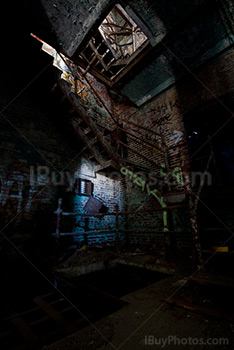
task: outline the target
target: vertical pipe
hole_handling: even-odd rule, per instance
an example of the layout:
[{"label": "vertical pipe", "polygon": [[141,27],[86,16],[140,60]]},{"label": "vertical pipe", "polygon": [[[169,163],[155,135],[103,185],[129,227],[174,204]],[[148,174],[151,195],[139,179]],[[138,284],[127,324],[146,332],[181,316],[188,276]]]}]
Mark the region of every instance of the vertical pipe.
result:
[{"label": "vertical pipe", "polygon": [[115,206],[115,212],[116,228],[116,252],[118,255],[119,251],[119,214],[118,212],[119,208],[117,204]]},{"label": "vertical pipe", "polygon": [[62,198],[59,198],[58,201],[58,207],[56,212],[57,216],[56,226],[55,239],[56,239],[55,246],[54,262],[56,265],[58,253],[59,240],[61,231],[61,226],[62,208]]},{"label": "vertical pipe", "polygon": [[194,265],[202,266],[203,262],[202,252],[201,245],[200,237],[198,227],[197,216],[197,212],[194,199],[190,180],[189,175],[188,163],[185,158],[181,155],[181,161],[182,167],[181,165],[182,170],[184,187],[186,195],[188,199],[188,204],[189,218],[191,230],[192,235],[194,244],[194,252],[193,261]]},{"label": "vertical pipe", "polygon": [[166,177],[167,185],[169,192],[171,192],[170,179],[169,173],[170,169],[168,159],[166,144],[164,134],[162,137],[162,146],[164,157],[166,173]]},{"label": "vertical pipe", "polygon": [[56,239],[59,239],[60,237],[61,230],[60,229],[61,224],[62,208],[62,198],[59,198],[58,201],[58,207],[56,212],[57,216],[56,227]]}]

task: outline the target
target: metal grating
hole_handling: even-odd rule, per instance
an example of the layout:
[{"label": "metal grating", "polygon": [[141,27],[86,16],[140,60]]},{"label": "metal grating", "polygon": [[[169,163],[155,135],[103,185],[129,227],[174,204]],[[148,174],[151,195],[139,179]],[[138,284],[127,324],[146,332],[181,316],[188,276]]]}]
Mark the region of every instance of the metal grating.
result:
[{"label": "metal grating", "polygon": [[94,36],[90,40],[80,55],[80,57],[86,66],[85,74],[92,69],[92,72],[97,72],[109,80],[112,80],[116,78],[132,60],[135,56],[134,54],[141,51],[149,41],[147,37],[139,27],[126,12],[121,6],[117,4],[113,8],[102,22]]}]

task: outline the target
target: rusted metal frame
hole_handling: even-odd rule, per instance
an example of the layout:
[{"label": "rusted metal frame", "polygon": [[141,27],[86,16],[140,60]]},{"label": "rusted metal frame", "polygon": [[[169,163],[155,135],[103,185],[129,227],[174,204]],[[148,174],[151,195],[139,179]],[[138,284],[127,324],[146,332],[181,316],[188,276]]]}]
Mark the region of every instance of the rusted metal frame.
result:
[{"label": "rusted metal frame", "polygon": [[[132,27],[134,22],[131,20],[130,15],[129,17],[126,13],[126,15],[121,11],[121,8],[120,10],[116,4],[115,8],[116,12],[128,23],[128,25]],[[127,15],[127,18],[126,16]]]},{"label": "rusted metal frame", "polygon": [[170,168],[168,159],[167,150],[165,139],[164,135],[162,135],[163,150],[165,165],[166,172],[166,176],[167,184],[169,192],[171,192],[170,179],[169,172],[170,174]]},{"label": "rusted metal frame", "polygon": [[61,230],[60,229],[61,224],[62,208],[62,198],[59,198],[58,201],[58,207],[56,212],[57,216],[56,225],[56,238],[59,239]]},{"label": "rusted metal frame", "polygon": [[[143,143],[145,143],[149,145],[150,146],[152,146],[151,149],[153,148],[159,150],[161,152],[162,150],[158,147],[151,143],[145,140],[141,139],[140,141]],[[124,129],[120,127],[118,128],[123,131],[127,134],[136,139],[139,140],[139,137],[133,134],[125,129]]]},{"label": "rusted metal frame", "polygon": [[132,32],[129,28],[129,31],[125,30],[127,31],[114,31],[116,32],[110,31],[106,31],[104,32],[108,35],[115,35],[119,36],[117,35],[123,36],[128,35],[128,36],[132,35]]},{"label": "rusted metal frame", "polygon": [[97,217],[110,216],[114,216],[115,214],[115,212],[111,212],[109,213],[100,213],[96,214],[80,213],[74,213],[75,216],[79,216],[90,217]]},{"label": "rusted metal frame", "polygon": [[96,54],[95,54],[91,61],[89,63],[84,73],[84,74],[88,74],[87,73],[90,69],[95,60],[96,60],[97,56]]},{"label": "rusted metal frame", "polygon": [[82,58],[83,60],[84,58],[85,62],[86,60],[89,65],[90,61],[86,56],[84,52],[83,51],[80,55],[82,56]]},{"label": "rusted metal frame", "polygon": [[133,9],[128,5],[125,8],[125,10],[133,22],[134,23],[136,24],[136,30],[138,29],[148,38],[146,39],[153,40],[154,42],[155,38],[152,33],[144,22],[138,17]]},{"label": "rusted metal frame", "polygon": [[117,124],[117,120],[114,117],[112,113],[103,101],[99,95],[96,91],[92,86],[92,85],[89,81],[86,75],[85,76],[81,70],[80,73],[88,85],[89,87],[101,103],[108,113],[114,122],[116,124]]},{"label": "rusted metal frame", "polygon": [[168,151],[172,150],[170,149],[175,149],[175,148],[187,145],[187,142],[180,143],[180,141],[178,144],[169,146],[168,148],[167,146]]},{"label": "rusted metal frame", "polygon": [[115,48],[112,48],[110,40],[112,38],[105,38],[105,41],[104,41],[107,45],[112,54],[115,59],[118,59],[119,57],[115,50],[113,49]]},{"label": "rusted metal frame", "polygon": [[[129,42],[131,43],[120,44],[116,43],[117,46],[121,47],[128,46],[133,44],[133,42]],[[130,55],[129,59],[131,57]]]},{"label": "rusted metal frame", "polygon": [[154,165],[158,168],[158,164],[150,159],[144,155],[137,151],[133,148],[119,140],[119,143],[126,147],[138,155],[146,160],[150,163]]},{"label": "rusted metal frame", "polygon": [[152,171],[156,172],[155,171],[155,170],[149,167],[148,168],[144,168],[142,164],[141,166],[140,164],[128,159],[129,158],[124,158],[124,157],[120,160],[124,162],[124,164],[129,164],[133,167],[135,168],[139,168],[147,174],[151,172]]},{"label": "rusted metal frame", "polygon": [[114,59],[113,57],[107,65],[109,67],[115,65],[115,63],[113,65],[113,62],[116,62],[119,60],[116,61],[115,57]]},{"label": "rusted metal frame", "polygon": [[127,65],[130,61],[131,57],[127,58],[121,58],[117,60],[113,63],[111,61],[111,67],[121,65]]},{"label": "rusted metal frame", "polygon": [[[111,52],[109,48],[108,47],[102,56],[101,54],[102,59],[110,52]],[[105,65],[108,67],[108,64]],[[111,58],[114,59],[116,58]]]},{"label": "rusted metal frame", "polygon": [[[151,51],[151,47],[148,40],[142,45],[141,52],[142,53],[138,53],[138,49],[130,58],[130,61],[127,67],[123,67],[116,75],[110,78],[108,78],[103,75],[97,70],[91,67],[90,68],[90,73],[97,77],[102,81],[106,83],[108,86],[113,87],[116,83],[119,80],[129,71],[130,71],[135,64],[142,59],[147,54]],[[81,66],[85,70],[87,66],[82,60],[83,59],[80,58],[76,59],[76,64]],[[106,41],[107,44],[110,49],[111,45]],[[111,47],[111,51],[115,51]],[[134,114],[137,112],[134,112],[130,117]],[[118,56],[116,60],[119,58]]]},{"label": "rusted metal frame", "polygon": [[[142,46],[142,47],[139,53],[137,49],[137,51],[131,55],[131,61],[128,66],[129,67],[125,67],[125,69],[123,73],[118,76],[118,80],[117,80],[114,82],[113,83],[113,85],[127,73],[127,72],[131,70],[133,66],[134,66],[145,57],[145,55],[149,53],[151,51],[151,47],[149,43],[149,40],[147,40]],[[111,80],[112,82],[114,79],[115,77],[112,77]]]},{"label": "rusted metal frame", "polygon": [[[176,209],[183,209],[187,207],[187,204],[177,204],[179,205],[168,206],[164,208],[160,207],[159,207],[155,209],[148,209],[138,210],[126,211],[118,212],[119,215],[133,214],[140,213],[152,213],[160,211],[168,211]],[[117,214],[115,212],[105,213],[92,214],[84,213],[69,213],[63,212],[62,215],[64,215],[68,214],[73,216],[92,217],[114,216]],[[85,233],[83,232],[82,232],[80,233]]]},{"label": "rusted metal frame", "polygon": [[116,228],[112,228],[114,229],[107,229],[92,231],[76,232],[67,232],[61,233],[61,236],[76,236],[83,235],[81,236],[92,234],[97,234],[111,232],[116,232]]},{"label": "rusted metal frame", "polygon": [[103,167],[99,165],[94,167],[94,171],[95,173],[112,165],[114,163],[112,162],[114,161],[110,160],[106,162],[104,167]]},{"label": "rusted metal frame", "polygon": [[95,122],[97,119],[95,117],[91,116],[89,117],[94,120],[95,124],[98,128],[103,129],[105,131],[109,131],[107,132],[112,133],[113,130],[109,129],[106,127],[100,124]]},{"label": "rusted metal frame", "polygon": [[[115,216],[116,224],[115,228],[111,228],[99,230],[88,231],[82,232],[78,232],[60,233],[60,236],[75,236],[80,235],[97,234],[105,232],[115,232],[116,236],[116,247],[118,247],[119,231],[124,232],[129,232],[133,230],[123,230],[119,229],[119,216],[124,215],[134,214],[141,213],[152,213],[165,211],[169,211],[175,209],[181,209],[187,207],[187,205],[176,205],[172,206],[163,208],[159,207],[155,209],[141,210],[128,211],[120,212],[116,211],[119,209],[115,208],[115,212],[109,213],[97,214],[75,213],[68,213],[62,212],[62,215],[69,216],[67,215],[86,217],[101,217],[101,218],[105,216]],[[177,233],[186,232],[188,231],[169,231],[169,233]],[[160,232],[165,233],[164,231],[154,231],[156,232]],[[56,233],[52,235],[56,235]],[[145,230],[146,231],[141,231],[143,232],[147,231]]]},{"label": "rusted metal frame", "polygon": [[185,192],[187,196],[188,200],[188,208],[191,231],[194,243],[195,253],[198,256],[194,256],[194,264],[197,264],[198,266],[202,266],[203,262],[202,252],[201,245],[200,237],[198,229],[197,216],[197,211],[195,206],[195,202],[193,198],[193,194],[189,177],[189,173],[188,164],[184,158],[180,157],[181,159],[181,164],[183,179]]},{"label": "rusted metal frame", "polygon": [[119,217],[118,210],[119,212],[119,207],[116,203],[115,208],[115,224],[116,228],[115,226],[116,231],[115,229],[116,248],[116,252],[118,255],[119,251]]},{"label": "rusted metal frame", "polygon": [[123,122],[130,124],[139,128],[145,130],[154,134],[155,135],[160,137],[161,139],[162,137],[162,135],[148,128],[144,127],[141,125],[139,125],[131,121],[122,119],[123,120],[120,120],[121,123],[125,123]]},{"label": "rusted metal frame", "polygon": [[[80,70],[79,69],[80,73],[79,71],[80,74],[88,85],[89,87],[95,95],[99,100],[108,113],[111,117],[115,123],[116,125],[117,123],[117,122],[112,114],[109,110],[108,108],[97,93],[88,80],[85,74]],[[75,76],[73,69],[69,64],[69,63],[66,62],[62,56],[62,55],[59,54],[59,55],[66,65],[70,66],[68,67],[71,71],[75,79],[76,74]],[[79,112],[78,113],[79,115]]]},{"label": "rusted metal frame", "polygon": [[119,212],[119,215],[133,214],[142,213],[152,213],[162,211],[168,211],[176,209],[183,209],[187,207],[187,205],[185,204],[181,205],[177,205],[171,206],[164,207],[166,208],[159,207],[155,209],[136,210],[130,211]]},{"label": "rusted metal frame", "polygon": [[174,231],[170,230],[166,232],[161,230],[154,230],[148,229],[148,226],[147,229],[143,230],[137,230],[133,229],[125,230],[119,230],[122,232],[127,232],[142,233],[148,233],[146,232],[155,233],[162,233],[160,234],[170,233],[174,234],[179,233],[188,233],[188,231]]},{"label": "rusted metal frame", "polygon": [[42,310],[44,310],[48,316],[49,316],[61,327],[65,330],[67,334],[71,334],[75,332],[77,329],[75,325],[70,321],[66,319],[62,316],[60,312],[59,312],[55,309],[49,304],[40,297],[36,297],[35,299],[34,297],[34,302],[40,306]]},{"label": "rusted metal frame", "polygon": [[[100,132],[96,130],[96,125],[91,118],[89,119],[83,116],[83,115],[78,109],[78,108],[73,100],[70,96],[66,94],[68,99],[77,111],[78,113],[87,125],[88,125],[92,132],[103,147],[113,160],[116,163],[116,167],[118,167],[117,165],[119,161],[118,157],[111,151],[110,150],[110,145],[107,144]],[[81,138],[85,141],[85,143],[89,149],[90,150],[92,150],[91,154],[95,157],[102,166],[104,166],[104,161],[99,159],[97,159],[98,154],[94,155],[93,152],[93,147],[89,147],[89,140],[83,132],[79,128],[74,130],[80,134]],[[62,91],[64,91],[62,87],[61,86]]]},{"label": "rusted metal frame", "polygon": [[[96,217],[111,216],[115,215],[115,213],[114,212],[108,213],[91,214],[85,213],[81,213],[67,212],[63,212],[62,215],[65,216],[77,216],[92,217]],[[56,213],[55,211],[54,213]]]},{"label": "rusted metal frame", "polygon": [[107,46],[111,52],[114,58],[117,59],[118,59],[118,56],[115,51],[112,47],[110,41],[111,38],[109,38],[105,37],[101,31],[100,32],[104,42]]},{"label": "rusted metal frame", "polygon": [[[133,131],[138,134],[143,138],[144,138],[144,134],[140,131],[135,129]],[[161,148],[157,149],[162,152]]]},{"label": "rusted metal frame", "polygon": [[96,124],[94,123],[92,119],[88,119],[87,121],[85,117],[84,120],[91,130],[94,135],[95,135],[97,139],[105,150],[113,160],[116,164],[116,166],[119,162],[118,156],[112,151],[111,150],[110,146],[106,141],[100,131],[97,132],[96,128]]},{"label": "rusted metal frame", "polygon": [[102,23],[101,27],[102,26],[108,26],[106,27],[110,26],[114,26],[118,28],[125,29],[126,29],[126,25],[125,27],[123,26],[118,25],[114,23],[109,23],[111,22],[107,23]]},{"label": "rusted metal frame", "polygon": [[89,144],[90,142],[90,141],[86,135],[81,130],[78,126],[77,130],[75,127],[75,121],[76,120],[72,121],[72,125],[74,126],[74,130],[75,132],[81,140],[86,146],[89,150],[90,152],[93,156],[98,162],[101,166],[104,166],[105,161],[96,150],[94,147]]},{"label": "rusted metal frame", "polygon": [[110,78],[112,80],[113,78],[113,80],[118,76],[121,71],[125,70],[125,66],[124,66],[120,69],[119,69],[117,73]]},{"label": "rusted metal frame", "polygon": [[197,212],[197,208],[198,204],[201,194],[202,190],[204,186],[204,182],[205,174],[208,172],[212,158],[213,158],[214,154],[212,151],[211,153],[207,163],[206,167],[202,175],[202,180],[197,192],[195,202],[195,209]]},{"label": "rusted metal frame", "polygon": [[133,52],[137,51],[136,50],[136,42],[135,29],[137,28],[132,27],[132,34],[133,48]]},{"label": "rusted metal frame", "polygon": [[106,71],[108,71],[108,68],[104,62],[102,58],[102,55],[100,55],[93,43],[90,41],[89,44],[91,48],[94,52],[96,56],[96,57]]}]

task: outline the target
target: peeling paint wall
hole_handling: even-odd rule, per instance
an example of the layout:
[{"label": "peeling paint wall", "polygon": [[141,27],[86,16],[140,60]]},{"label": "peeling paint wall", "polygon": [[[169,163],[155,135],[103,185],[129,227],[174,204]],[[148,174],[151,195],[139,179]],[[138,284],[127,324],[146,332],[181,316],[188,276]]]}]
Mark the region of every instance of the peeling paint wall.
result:
[{"label": "peeling paint wall", "polygon": [[108,0],[101,1],[97,0],[73,0],[65,1],[57,0],[51,1],[45,0],[41,0],[41,5],[49,20],[48,26],[51,32],[55,33],[54,37],[42,30],[41,31],[38,25],[38,37],[41,33],[41,38],[57,49],[71,56],[87,34],[92,26],[94,25],[100,15],[112,1]]}]

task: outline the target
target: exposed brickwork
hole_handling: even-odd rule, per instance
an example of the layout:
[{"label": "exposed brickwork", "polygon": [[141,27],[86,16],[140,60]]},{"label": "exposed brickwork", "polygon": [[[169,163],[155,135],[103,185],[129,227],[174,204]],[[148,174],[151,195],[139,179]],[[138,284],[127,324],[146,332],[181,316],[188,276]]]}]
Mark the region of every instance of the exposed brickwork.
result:
[{"label": "exposed brickwork", "polygon": [[[182,167],[182,158],[187,159],[187,155],[186,136],[183,123],[183,117],[185,113],[192,109],[201,107],[206,103],[217,102],[216,97],[221,98],[233,85],[233,67],[232,63],[234,58],[234,51],[230,51],[212,62],[208,63],[195,72],[197,79],[190,75],[174,87],[168,90],[154,99],[139,110],[130,120],[139,125],[143,125],[165,137],[167,149],[167,156],[170,169],[174,169],[177,167]],[[128,137],[128,145],[144,156],[143,158],[133,151],[128,151],[128,159],[141,167],[152,169],[159,175],[160,164],[165,163],[165,158],[162,152],[144,146],[140,139],[137,143]],[[156,233],[154,234],[147,232],[146,226],[150,219],[142,218],[136,213],[137,219],[133,220],[129,220],[129,228],[133,231],[129,236],[131,242],[138,242],[150,245],[154,244],[156,250],[163,250],[164,235]],[[175,239],[178,252],[190,252],[192,242],[191,237],[188,218],[188,213],[183,211],[177,212],[173,211],[173,216],[179,218],[172,225],[171,229],[186,232],[176,234]],[[155,198],[150,198],[138,188],[127,194],[127,199],[129,207],[145,208],[158,204]],[[159,213],[155,213],[151,218],[151,228],[162,229],[162,219],[159,218]],[[155,136],[149,132],[141,130],[142,139],[156,144],[160,138]],[[145,228],[145,233],[138,234],[134,233],[134,229],[144,226]],[[126,123],[125,127],[133,133],[135,128]],[[151,162],[147,161],[147,158],[154,161],[156,165]],[[216,72],[223,72],[217,76]],[[225,85],[219,80],[225,81]],[[137,166],[133,167],[137,172]],[[179,132],[176,136],[175,131]]]},{"label": "exposed brickwork", "polygon": [[[51,183],[51,177],[54,172],[54,177],[68,165],[65,171],[73,173],[77,163],[71,159],[75,158],[76,153],[68,143],[65,136],[58,130],[50,119],[50,115],[46,112],[46,106],[35,101],[26,93],[20,96],[12,103],[4,97],[6,91],[1,91],[1,110],[7,106],[3,113],[0,120],[1,126],[0,130],[2,143],[0,147],[1,161],[1,218],[2,228],[11,220],[13,219],[12,223],[6,229],[15,231],[17,224],[24,220],[25,224],[25,232],[31,232],[37,224],[32,220],[38,210],[48,214],[48,228],[53,220],[53,212],[56,208],[56,194],[58,191],[58,187]],[[48,167],[48,180],[44,184],[41,178],[38,178],[38,166]],[[59,186],[65,190],[67,185],[67,181],[64,181],[64,186]],[[59,181],[60,175],[55,181]]]},{"label": "exposed brickwork", "polygon": [[[90,167],[87,162],[81,161],[80,165],[76,174],[78,178],[89,180],[93,183],[93,196],[101,201],[109,213],[115,213],[115,206],[118,205],[120,213],[125,207],[124,198],[125,200],[124,184],[119,174],[119,180],[114,180],[114,173],[109,175],[110,177],[105,176],[98,173],[94,174],[91,164]],[[113,245],[115,241],[115,216],[104,215],[100,217],[93,216],[86,218],[82,216],[77,216],[76,223],[74,226],[74,232],[95,231],[105,230],[105,233],[100,233],[88,234],[87,238],[88,244],[97,244],[108,243]],[[88,196],[76,194],[74,201],[74,211],[77,213],[84,213],[83,209],[89,198]],[[120,228],[124,228],[124,218],[120,216],[119,220]],[[84,235],[80,235],[75,240],[80,242],[84,240]],[[119,239],[123,240],[123,234],[121,234]]]}]

